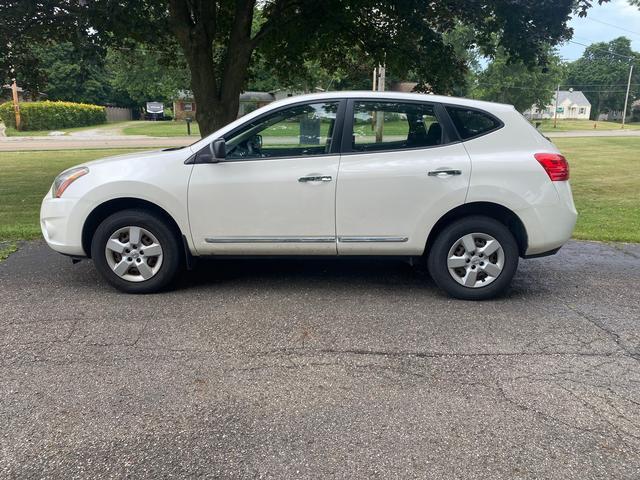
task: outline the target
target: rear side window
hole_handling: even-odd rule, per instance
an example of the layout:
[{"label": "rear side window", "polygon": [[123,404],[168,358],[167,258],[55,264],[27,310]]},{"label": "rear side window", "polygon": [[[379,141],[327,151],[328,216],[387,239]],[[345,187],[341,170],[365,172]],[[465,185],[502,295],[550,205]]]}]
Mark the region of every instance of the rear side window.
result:
[{"label": "rear side window", "polygon": [[436,146],[444,144],[443,130],[436,116],[433,105],[420,103],[407,103],[388,101],[355,101],[353,115],[352,151],[361,152],[380,151],[415,148],[423,148]]},{"label": "rear side window", "polygon": [[446,107],[449,114],[461,138],[465,140],[485,134],[498,129],[503,125],[494,117],[485,112],[459,107]]}]

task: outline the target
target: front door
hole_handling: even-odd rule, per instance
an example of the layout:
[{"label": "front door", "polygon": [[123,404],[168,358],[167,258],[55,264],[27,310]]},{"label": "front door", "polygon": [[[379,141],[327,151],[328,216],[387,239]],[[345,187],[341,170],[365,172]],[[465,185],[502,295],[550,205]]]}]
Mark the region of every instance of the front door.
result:
[{"label": "front door", "polygon": [[188,202],[190,225],[194,243],[199,254],[336,254],[335,207],[335,195],[340,157],[337,146],[333,141],[340,101],[326,101],[285,107],[252,120],[247,124],[225,135],[227,154],[225,160],[214,164],[195,164],[189,184]]}]

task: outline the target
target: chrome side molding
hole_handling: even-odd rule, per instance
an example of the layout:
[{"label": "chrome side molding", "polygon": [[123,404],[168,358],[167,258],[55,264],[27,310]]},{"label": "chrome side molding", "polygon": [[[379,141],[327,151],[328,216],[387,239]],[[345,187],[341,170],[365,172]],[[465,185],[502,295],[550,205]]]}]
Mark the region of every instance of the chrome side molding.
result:
[{"label": "chrome side molding", "polygon": [[385,242],[396,243],[403,243],[408,241],[408,237],[382,236],[338,236],[338,241],[342,243],[361,243],[376,242],[380,242],[387,243]]},{"label": "chrome side molding", "polygon": [[247,236],[243,237],[209,237],[205,238],[205,243],[332,243],[337,241],[341,243],[373,243],[377,242],[386,243],[403,243],[408,241],[408,237],[384,236],[342,236],[338,237],[328,236],[319,236],[315,237],[309,236],[291,237],[263,236]]},{"label": "chrome side molding", "polygon": [[335,237],[331,236],[307,237],[303,236],[299,237],[287,237],[265,236],[247,236],[245,237],[215,237],[205,238],[205,243],[331,243],[335,242]]}]

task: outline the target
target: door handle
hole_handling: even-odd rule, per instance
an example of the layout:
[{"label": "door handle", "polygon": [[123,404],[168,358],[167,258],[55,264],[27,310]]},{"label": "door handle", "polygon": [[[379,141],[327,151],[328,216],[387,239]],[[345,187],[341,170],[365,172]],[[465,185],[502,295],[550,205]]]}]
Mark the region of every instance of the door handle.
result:
[{"label": "door handle", "polygon": [[460,175],[462,174],[461,170],[433,170],[435,171],[430,171],[428,172],[428,176],[439,177],[452,176],[456,175]]},{"label": "door handle", "polygon": [[303,176],[298,179],[299,182],[328,182],[332,181],[332,176],[328,175],[310,175],[306,176]]}]

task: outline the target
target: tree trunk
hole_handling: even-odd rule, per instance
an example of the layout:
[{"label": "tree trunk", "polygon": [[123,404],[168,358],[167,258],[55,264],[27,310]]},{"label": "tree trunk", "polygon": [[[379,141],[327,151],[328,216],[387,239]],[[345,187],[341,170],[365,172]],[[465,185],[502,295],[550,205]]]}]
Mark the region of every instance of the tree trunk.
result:
[{"label": "tree trunk", "polygon": [[227,38],[226,55],[220,72],[216,71],[213,52],[213,42],[218,37],[224,37],[222,32],[217,31],[216,16],[216,2],[209,0],[190,2],[183,0],[170,0],[169,4],[172,28],[184,52],[191,74],[191,85],[196,105],[196,117],[202,137],[207,136],[237,118],[239,107],[239,97],[246,81],[250,59],[255,45],[251,38],[251,28],[255,0],[236,0],[234,16],[231,29]]}]

